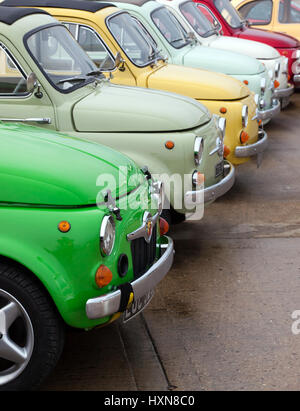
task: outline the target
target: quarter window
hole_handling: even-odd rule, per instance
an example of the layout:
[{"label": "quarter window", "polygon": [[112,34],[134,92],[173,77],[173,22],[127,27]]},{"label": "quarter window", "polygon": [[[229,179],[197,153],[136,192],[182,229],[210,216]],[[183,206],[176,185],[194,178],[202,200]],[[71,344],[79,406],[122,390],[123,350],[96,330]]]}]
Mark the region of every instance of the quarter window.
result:
[{"label": "quarter window", "polygon": [[23,96],[27,94],[26,79],[25,73],[22,73],[17,63],[11,55],[4,45],[0,44],[0,96]]}]

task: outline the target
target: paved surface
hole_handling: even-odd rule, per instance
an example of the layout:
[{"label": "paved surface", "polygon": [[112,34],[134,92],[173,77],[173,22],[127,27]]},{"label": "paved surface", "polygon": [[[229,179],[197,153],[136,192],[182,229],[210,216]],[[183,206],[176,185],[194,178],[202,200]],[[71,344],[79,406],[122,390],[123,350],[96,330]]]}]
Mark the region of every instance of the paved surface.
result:
[{"label": "paved surface", "polygon": [[108,327],[85,333],[70,331],[62,358],[55,371],[43,386],[43,390],[267,390],[300,390],[300,336],[292,333],[292,312],[300,308],[300,106],[300,93],[293,96],[293,103],[275,120],[267,128],[270,138],[270,144],[261,167],[257,170],[255,162],[239,167],[236,185],[230,192],[207,209],[203,220],[198,222],[187,222],[172,228],[171,234],[175,240],[176,254],[173,269],[158,288],[155,297],[143,314],[125,325],[115,323]]}]

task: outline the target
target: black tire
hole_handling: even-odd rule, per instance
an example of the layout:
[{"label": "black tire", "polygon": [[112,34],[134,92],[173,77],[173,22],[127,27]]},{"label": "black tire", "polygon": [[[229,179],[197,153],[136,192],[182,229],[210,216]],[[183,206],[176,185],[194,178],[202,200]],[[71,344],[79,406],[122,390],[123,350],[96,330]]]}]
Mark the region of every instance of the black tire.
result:
[{"label": "black tire", "polygon": [[[64,344],[64,325],[49,297],[38,281],[33,275],[20,268],[0,263],[0,387],[0,391],[22,390],[27,391],[37,389],[44,380],[52,371],[60,357]],[[15,351],[7,350],[7,341],[13,341],[18,350],[27,350],[25,361],[21,356],[21,361],[15,360]],[[1,312],[6,314],[8,320],[8,306],[13,314],[9,327],[4,326],[5,321],[1,321]],[[13,361],[7,361],[8,351],[11,360],[13,354]]]},{"label": "black tire", "polygon": [[182,223],[183,222],[185,221],[185,214],[179,213],[172,208],[168,209],[163,209],[162,214],[161,212],[161,217],[167,221],[169,225]]}]

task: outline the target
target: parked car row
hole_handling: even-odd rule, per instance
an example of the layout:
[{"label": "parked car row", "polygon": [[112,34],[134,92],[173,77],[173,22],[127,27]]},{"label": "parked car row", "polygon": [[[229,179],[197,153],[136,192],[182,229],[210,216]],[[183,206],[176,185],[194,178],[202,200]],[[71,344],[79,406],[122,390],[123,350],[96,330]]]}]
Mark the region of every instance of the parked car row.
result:
[{"label": "parked car row", "polygon": [[[222,29],[191,0],[124,0],[114,1],[68,0],[4,0],[0,7],[0,88],[1,182],[0,291],[0,390],[33,389],[39,386],[55,366],[63,349],[65,325],[86,330],[109,324],[119,318],[128,321],[144,309],[151,299],[155,288],[172,267],[174,252],[173,240],[167,235],[170,224],[183,222],[187,218],[202,218],[205,208],[230,190],[234,184],[237,166],[255,158],[259,167],[268,144],[268,136],[264,127],[287,106],[297,84],[297,77],[289,76],[290,59],[267,42],[263,44],[240,38],[223,37],[218,32]],[[218,0],[201,2],[208,14],[210,2],[215,8]]]}]

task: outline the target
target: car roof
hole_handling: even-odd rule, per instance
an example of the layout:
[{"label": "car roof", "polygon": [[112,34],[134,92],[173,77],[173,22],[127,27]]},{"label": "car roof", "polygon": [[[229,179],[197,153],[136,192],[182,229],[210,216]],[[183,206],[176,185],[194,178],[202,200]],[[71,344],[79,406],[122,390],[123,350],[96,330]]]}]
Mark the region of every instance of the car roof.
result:
[{"label": "car roof", "polygon": [[11,25],[23,17],[34,14],[45,14],[49,15],[50,14],[42,10],[37,9],[25,8],[20,8],[8,7],[0,6],[0,22],[10,25]]},{"label": "car roof", "polygon": [[2,6],[29,7],[41,7],[56,8],[73,9],[92,12],[96,12],[104,8],[109,7],[116,7],[110,3],[102,2],[78,0],[63,0],[65,1],[59,0],[4,0],[1,4]]},{"label": "car roof", "polygon": [[124,3],[133,4],[138,6],[142,6],[146,3],[150,1],[153,1],[151,0],[112,0],[110,1],[114,1],[118,3]]}]

